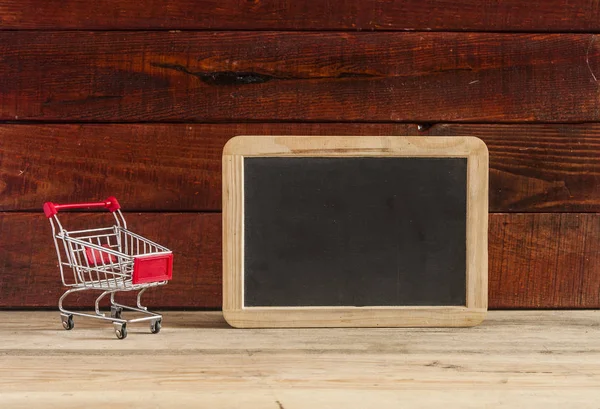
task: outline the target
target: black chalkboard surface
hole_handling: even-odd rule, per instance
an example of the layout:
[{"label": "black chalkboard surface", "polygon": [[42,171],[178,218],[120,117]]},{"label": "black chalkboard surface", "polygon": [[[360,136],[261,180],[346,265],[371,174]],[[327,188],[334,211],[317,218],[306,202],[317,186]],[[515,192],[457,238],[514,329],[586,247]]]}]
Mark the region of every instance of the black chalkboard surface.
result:
[{"label": "black chalkboard surface", "polygon": [[244,159],[245,194],[244,199],[244,289],[246,306],[328,306],[466,305],[466,158],[383,158],[379,157],[309,158],[256,157]]},{"label": "black chalkboard surface", "polygon": [[482,320],[487,306],[487,148],[477,138],[342,137],[236,137],[226,146],[223,157],[224,187],[224,315],[232,325],[242,327],[299,326],[458,326],[474,325]]}]

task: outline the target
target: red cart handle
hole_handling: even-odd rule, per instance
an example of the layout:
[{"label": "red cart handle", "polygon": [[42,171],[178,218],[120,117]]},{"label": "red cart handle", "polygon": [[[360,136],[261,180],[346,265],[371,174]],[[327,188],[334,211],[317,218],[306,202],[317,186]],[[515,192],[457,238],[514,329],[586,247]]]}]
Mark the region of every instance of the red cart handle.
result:
[{"label": "red cart handle", "polygon": [[46,202],[43,206],[44,212],[47,218],[51,218],[57,214],[59,210],[83,209],[84,208],[98,208],[103,207],[107,209],[111,212],[114,212],[120,209],[120,205],[115,197],[108,197],[105,201],[99,202],[82,203],[70,204],[58,204],[50,202]]}]

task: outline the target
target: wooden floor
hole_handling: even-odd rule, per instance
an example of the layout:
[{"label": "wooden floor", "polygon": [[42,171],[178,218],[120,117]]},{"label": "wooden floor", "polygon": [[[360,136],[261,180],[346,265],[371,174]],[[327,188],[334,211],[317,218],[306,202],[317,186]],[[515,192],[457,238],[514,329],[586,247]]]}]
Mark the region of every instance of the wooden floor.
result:
[{"label": "wooden floor", "polygon": [[600,408],[600,311],[493,311],[482,326],[469,329],[345,329],[241,330],[230,329],[217,312],[166,312],[161,334],[151,335],[147,325],[130,326],[128,339],[116,340],[111,324],[75,317],[75,330],[63,331],[56,312],[0,312],[0,408],[93,408],[97,407],[242,408],[396,408],[405,407],[482,408],[487,407]]}]

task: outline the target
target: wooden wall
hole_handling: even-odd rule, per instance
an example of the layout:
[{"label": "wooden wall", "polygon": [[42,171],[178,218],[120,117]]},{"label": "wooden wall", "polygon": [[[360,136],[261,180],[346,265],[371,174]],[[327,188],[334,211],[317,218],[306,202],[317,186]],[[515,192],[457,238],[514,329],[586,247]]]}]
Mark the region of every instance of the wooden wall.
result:
[{"label": "wooden wall", "polygon": [[[53,307],[62,291],[48,224],[41,211],[43,201],[72,202],[118,196],[133,229],[175,250],[174,280],[167,287],[149,292],[148,303],[159,307],[220,308],[221,299],[220,155],[225,141],[237,134],[394,135],[474,135],[483,139],[490,149],[490,307],[495,308],[600,308],[600,37],[600,3],[594,0],[477,1],[297,0],[105,0],[0,0],[0,308]],[[67,220],[74,227],[96,222],[101,215],[78,213]],[[91,297],[79,297],[79,305],[90,305]]]}]

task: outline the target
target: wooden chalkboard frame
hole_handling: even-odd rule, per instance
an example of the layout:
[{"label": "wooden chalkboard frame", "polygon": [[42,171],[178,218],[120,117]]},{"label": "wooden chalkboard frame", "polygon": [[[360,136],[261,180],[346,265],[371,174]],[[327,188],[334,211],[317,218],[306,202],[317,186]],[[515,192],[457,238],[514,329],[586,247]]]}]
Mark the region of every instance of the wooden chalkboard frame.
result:
[{"label": "wooden chalkboard frame", "polygon": [[[338,136],[334,137],[312,136],[237,136],[228,141],[223,152],[223,311],[225,319],[230,325],[240,328],[293,327],[461,327],[478,325],[484,318],[487,312],[488,257],[487,250],[488,200],[488,151],[486,146],[479,138],[469,137]],[[246,157],[454,157],[467,159],[466,306],[414,306],[322,307],[244,307],[244,161]]]}]

